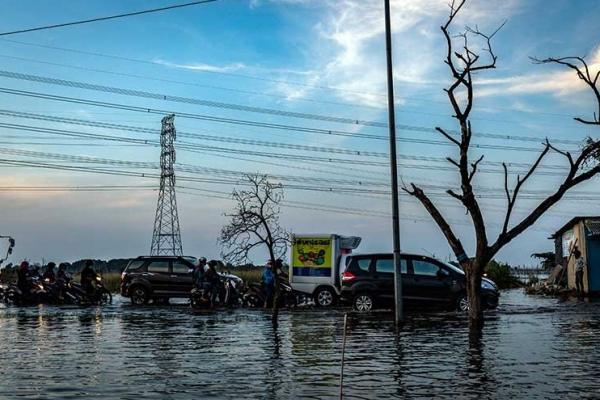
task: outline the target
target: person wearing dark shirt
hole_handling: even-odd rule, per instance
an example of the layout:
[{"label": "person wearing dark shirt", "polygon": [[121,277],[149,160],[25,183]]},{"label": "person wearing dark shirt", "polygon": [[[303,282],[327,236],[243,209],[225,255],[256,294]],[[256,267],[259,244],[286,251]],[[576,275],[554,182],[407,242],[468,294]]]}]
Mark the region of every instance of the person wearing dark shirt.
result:
[{"label": "person wearing dark shirt", "polygon": [[54,269],[56,265],[54,262],[50,262],[47,266],[42,278],[44,281],[48,278],[49,283],[54,283],[56,280],[56,276],[54,270]]},{"label": "person wearing dark shirt", "polygon": [[66,263],[61,263],[60,265],[59,263],[58,270],[56,276],[56,280],[61,282],[65,283],[69,280],[66,269],[67,265]]},{"label": "person wearing dark shirt", "polygon": [[94,290],[94,286],[93,283],[97,277],[96,273],[93,268],[93,264],[94,264],[92,260],[87,260],[84,268],[81,272],[81,277],[80,282],[83,289],[89,294],[93,294]]},{"label": "person wearing dark shirt", "polygon": [[17,274],[17,287],[22,291],[23,295],[27,295],[30,293],[29,270],[29,264],[27,261],[23,261],[20,265]]},{"label": "person wearing dark shirt", "polygon": [[192,276],[194,287],[201,289],[203,288],[205,270],[206,262],[207,262],[205,257],[200,257],[193,271]]},{"label": "person wearing dark shirt", "polygon": [[204,279],[205,291],[209,293],[211,301],[214,302],[217,296],[219,291],[220,279],[216,269],[217,262],[214,260],[210,260],[208,263],[208,268],[204,275]]}]

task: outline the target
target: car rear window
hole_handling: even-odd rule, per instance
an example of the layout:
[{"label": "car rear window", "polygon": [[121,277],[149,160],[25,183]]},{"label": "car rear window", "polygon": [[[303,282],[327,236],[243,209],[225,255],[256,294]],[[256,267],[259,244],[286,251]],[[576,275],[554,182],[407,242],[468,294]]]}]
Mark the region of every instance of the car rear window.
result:
[{"label": "car rear window", "polygon": [[350,269],[356,271],[361,271],[366,272],[368,273],[371,262],[371,258],[353,258],[350,263]]},{"label": "car rear window", "polygon": [[[394,273],[394,260],[389,258],[381,258],[376,260],[376,271],[380,273]],[[401,259],[401,273],[406,274],[407,272],[407,263],[406,259]]]},{"label": "car rear window", "polygon": [[138,270],[143,266],[144,262],[143,260],[131,260],[126,269],[128,271],[136,271]]},{"label": "car rear window", "polygon": [[167,261],[152,261],[148,266],[148,272],[163,273],[168,273],[169,271],[169,262]]}]

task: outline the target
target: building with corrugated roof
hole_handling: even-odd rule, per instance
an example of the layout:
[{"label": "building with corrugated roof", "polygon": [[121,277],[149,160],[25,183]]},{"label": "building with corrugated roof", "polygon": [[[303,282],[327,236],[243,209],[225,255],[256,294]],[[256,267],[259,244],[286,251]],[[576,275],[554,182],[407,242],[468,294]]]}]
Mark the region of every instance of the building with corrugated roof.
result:
[{"label": "building with corrugated roof", "polygon": [[568,288],[575,289],[575,259],[571,255],[575,246],[580,250],[586,263],[583,276],[584,292],[590,294],[600,294],[600,216],[580,216],[572,219],[553,234],[550,238],[555,241],[555,246],[556,262],[566,268],[567,283]]}]

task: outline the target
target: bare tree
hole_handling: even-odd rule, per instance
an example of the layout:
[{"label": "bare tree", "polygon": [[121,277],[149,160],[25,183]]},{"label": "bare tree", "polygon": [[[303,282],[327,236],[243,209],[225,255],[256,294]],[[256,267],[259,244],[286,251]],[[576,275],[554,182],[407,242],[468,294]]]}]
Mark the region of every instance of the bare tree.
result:
[{"label": "bare tree", "polygon": [[275,285],[273,305],[273,324],[277,323],[279,297],[278,272],[275,261],[285,254],[289,240],[289,233],[280,226],[279,216],[280,212],[280,204],[283,199],[283,190],[282,185],[269,182],[266,175],[255,175],[246,175],[245,180],[250,189],[244,190],[233,190],[232,197],[237,203],[232,213],[225,213],[226,216],[231,218],[229,224],[223,227],[219,238],[219,242],[222,248],[221,255],[225,261],[235,264],[249,261],[250,253],[263,246],[267,248],[275,279]]},{"label": "bare tree", "polygon": [[267,248],[270,260],[274,262],[285,254],[289,235],[280,225],[279,219],[280,209],[279,205],[283,199],[282,185],[269,182],[266,175],[248,175],[244,178],[250,189],[244,190],[233,190],[232,197],[237,203],[235,209],[230,213],[224,215],[231,218],[230,223],[222,228],[219,241],[222,247],[221,255],[225,261],[234,264],[238,264],[249,261],[249,256],[252,251],[262,246]]},{"label": "bare tree", "polygon": [[[507,207],[500,233],[494,241],[490,241],[482,212],[473,190],[472,182],[483,156],[473,161],[468,157],[473,134],[470,117],[474,102],[474,92],[473,79],[474,75],[496,67],[497,57],[492,48],[491,41],[502,26],[490,34],[483,33],[477,28],[466,28],[464,32],[454,37],[450,34],[450,27],[467,0],[452,0],[449,18],[441,28],[447,43],[446,63],[452,75],[452,83],[446,91],[461,133],[455,136],[448,131],[436,126],[437,131],[458,148],[459,156],[458,160],[448,157],[447,160],[459,171],[461,186],[460,191],[447,190],[448,195],[460,202],[467,210],[475,231],[475,250],[472,256],[467,255],[463,245],[442,213],[423,190],[414,183],[402,189],[418,199],[435,221],[447,240],[465,273],[467,280],[467,293],[469,304],[469,318],[472,326],[483,326],[483,317],[480,299],[481,281],[484,268],[499,250],[532,225],[552,206],[558,202],[569,189],[589,179],[600,172],[600,166],[594,157],[600,149],[600,141],[588,140],[577,155],[557,149],[546,139],[540,154],[523,176],[517,176],[516,183],[511,187],[507,165],[503,162],[504,174],[504,189],[507,201]],[[532,176],[544,158],[551,150],[563,156],[568,162],[567,174],[557,189],[533,209],[530,214],[511,225],[511,216],[521,188]],[[564,59],[549,59],[541,62],[556,62],[575,69],[579,77],[591,86],[597,98],[600,108],[600,96],[598,96],[598,73],[593,79],[585,62],[583,70],[568,62],[571,58]],[[474,40],[484,43],[484,50],[480,53],[474,50],[470,42]],[[593,121],[576,120],[588,124],[599,124],[596,115]],[[460,50],[455,50],[455,43],[460,40]],[[576,60],[583,61],[582,57]]]}]

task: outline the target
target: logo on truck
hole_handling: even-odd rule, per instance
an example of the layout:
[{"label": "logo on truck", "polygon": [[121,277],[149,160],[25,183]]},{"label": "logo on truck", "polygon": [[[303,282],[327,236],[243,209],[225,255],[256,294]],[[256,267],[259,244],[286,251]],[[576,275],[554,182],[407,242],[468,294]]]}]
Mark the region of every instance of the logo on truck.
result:
[{"label": "logo on truck", "polygon": [[331,274],[332,262],[332,239],[328,237],[324,238],[314,237],[303,237],[299,238],[295,238],[292,245],[293,249],[292,259],[293,275],[298,276],[328,276]]}]

